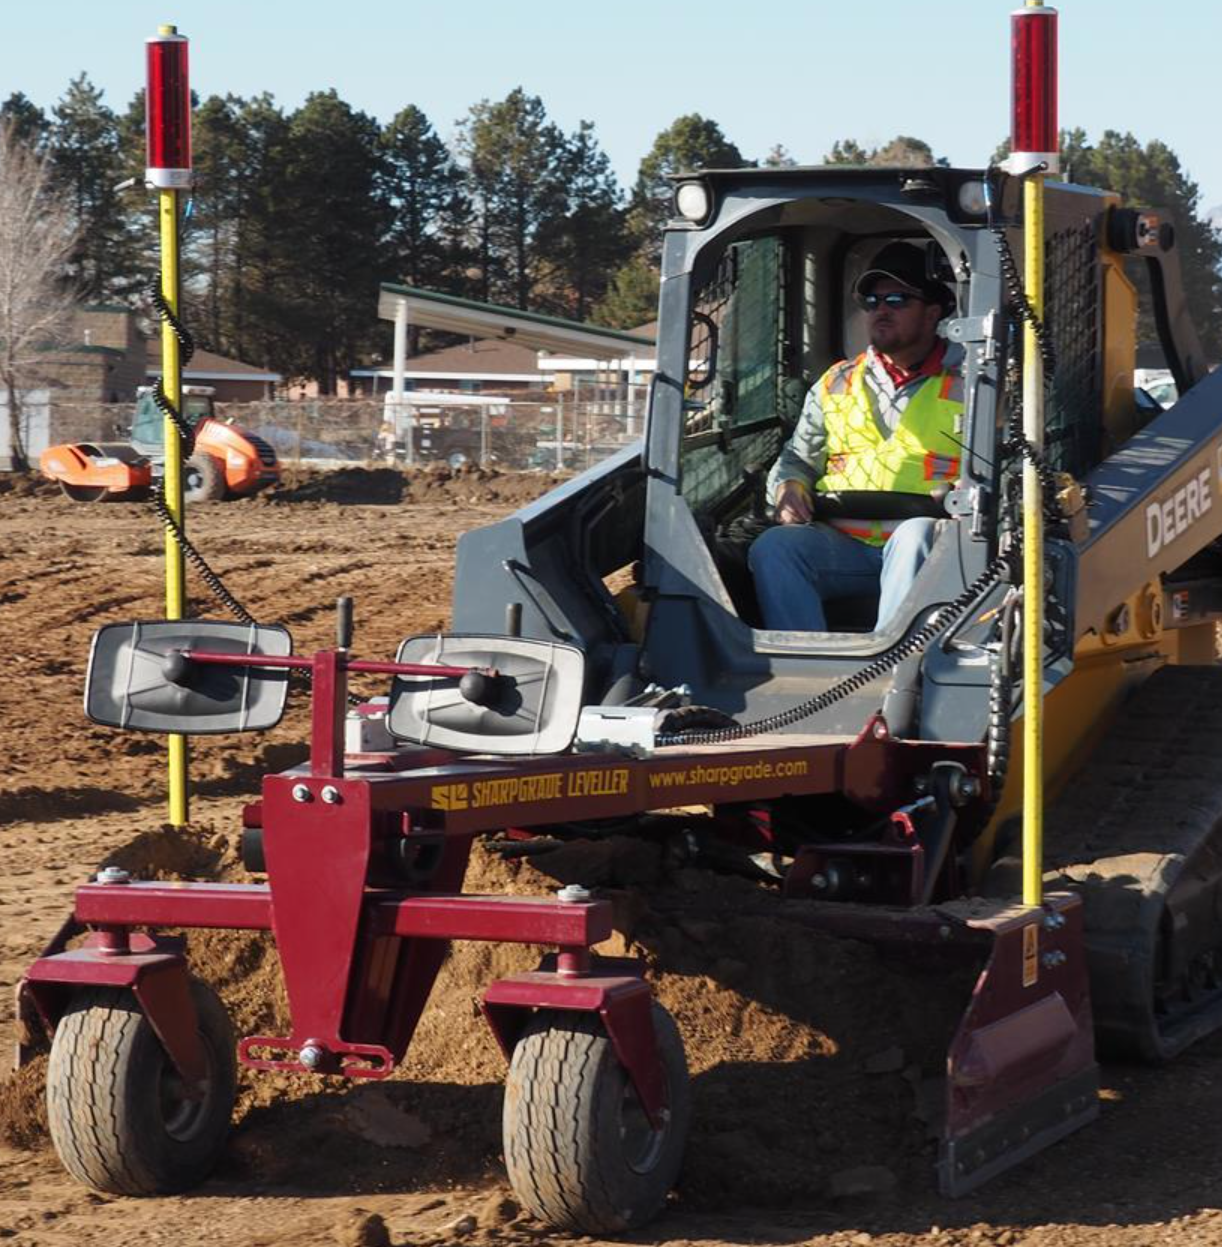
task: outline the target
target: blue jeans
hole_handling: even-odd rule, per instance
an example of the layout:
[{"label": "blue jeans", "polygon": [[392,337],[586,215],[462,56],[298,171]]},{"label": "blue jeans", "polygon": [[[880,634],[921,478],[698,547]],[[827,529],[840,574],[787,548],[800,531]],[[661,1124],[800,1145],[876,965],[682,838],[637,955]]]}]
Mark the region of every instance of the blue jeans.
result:
[{"label": "blue jeans", "polygon": [[750,547],[748,561],[766,628],[791,631],[827,631],[823,602],[843,598],[879,594],[877,629],[886,626],[907,593],[934,543],[936,520],[929,518],[912,518],[901,523],[883,547],[871,546],[823,523],[776,526],[765,531]]}]

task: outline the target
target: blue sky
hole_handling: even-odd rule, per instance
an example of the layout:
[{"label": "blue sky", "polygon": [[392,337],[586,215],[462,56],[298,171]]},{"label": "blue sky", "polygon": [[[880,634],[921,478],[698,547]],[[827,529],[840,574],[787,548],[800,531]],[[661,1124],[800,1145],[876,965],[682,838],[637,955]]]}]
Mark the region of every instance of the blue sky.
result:
[{"label": "blue sky", "polygon": [[[854,137],[869,147],[903,133],[922,138],[954,164],[982,164],[1009,130],[1009,4],[990,0],[863,0],[833,4],[820,0],[687,4],[622,0],[612,7],[570,0],[398,2],[262,4],[252,0],[61,0],[5,4],[0,39],[0,98],[18,89],[47,109],[82,69],[120,109],[143,84],[143,38],[168,21],[192,40],[192,84],[200,94],[270,90],[284,107],[297,106],[311,90],[335,87],[345,100],[384,121],[409,102],[420,106],[446,140],[474,101],[500,98],[518,84],[542,98],[550,117],[568,131],[590,119],[623,185],[628,186],[656,134],[685,112],[713,117],[748,158],[761,158],[778,142],[802,163],[817,163],[838,138]],[[1129,0],[1063,0],[1060,10],[1060,122],[1084,127],[1093,139],[1108,127],[1169,143],[1200,190],[1202,211],[1222,204],[1222,165],[1216,85],[1222,75],[1222,6],[1176,0],[1158,6]]]}]

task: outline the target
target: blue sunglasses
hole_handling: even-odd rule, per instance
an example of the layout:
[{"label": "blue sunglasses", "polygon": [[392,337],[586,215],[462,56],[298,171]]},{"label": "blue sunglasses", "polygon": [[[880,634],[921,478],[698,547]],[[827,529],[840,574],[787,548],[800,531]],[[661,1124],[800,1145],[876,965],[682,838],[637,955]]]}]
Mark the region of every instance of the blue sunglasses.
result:
[{"label": "blue sunglasses", "polygon": [[914,293],[901,291],[894,291],[881,295],[872,293],[858,296],[858,301],[861,307],[870,312],[878,309],[880,305],[895,309],[904,308],[911,302],[929,303],[929,301]]}]

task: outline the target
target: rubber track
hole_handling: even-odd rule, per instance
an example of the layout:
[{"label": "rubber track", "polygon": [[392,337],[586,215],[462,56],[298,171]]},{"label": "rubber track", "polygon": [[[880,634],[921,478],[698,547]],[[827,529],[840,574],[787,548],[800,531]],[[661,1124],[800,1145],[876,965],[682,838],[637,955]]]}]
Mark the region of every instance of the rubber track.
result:
[{"label": "rubber track", "polygon": [[[1167,666],[1154,673],[1121,710],[1116,721],[1062,797],[1050,807],[1045,825],[1045,861],[1050,886],[1067,885],[1083,893],[1096,1028],[1104,1042],[1149,1059],[1165,1059],[1222,1023],[1222,990],[1161,1022],[1153,1010],[1160,933],[1178,879],[1196,884],[1199,871],[1218,880],[1217,851],[1222,830],[1222,668]],[[1218,944],[1219,932],[1197,930],[1194,951],[1204,951]]]},{"label": "rubber track", "polygon": [[108,1143],[122,1138],[128,1128],[122,1117],[123,1092],[119,1082],[122,1053],[129,1049],[144,1018],[128,993],[110,989],[97,989],[84,992],[79,998],[81,1008],[66,1015],[58,1025],[47,1078],[48,1114],[57,1153],[71,1174],[86,1185],[113,1192],[144,1193],[149,1189],[139,1170],[112,1153]]}]

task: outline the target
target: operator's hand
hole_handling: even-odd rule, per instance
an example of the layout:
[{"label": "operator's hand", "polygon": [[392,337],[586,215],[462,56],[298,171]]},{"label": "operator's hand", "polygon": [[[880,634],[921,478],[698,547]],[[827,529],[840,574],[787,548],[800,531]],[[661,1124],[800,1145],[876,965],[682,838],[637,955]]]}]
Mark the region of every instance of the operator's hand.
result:
[{"label": "operator's hand", "polygon": [[780,483],[777,491],[774,508],[776,518],[782,524],[806,524],[812,519],[812,506],[809,492],[805,484],[797,480],[788,480]]}]

